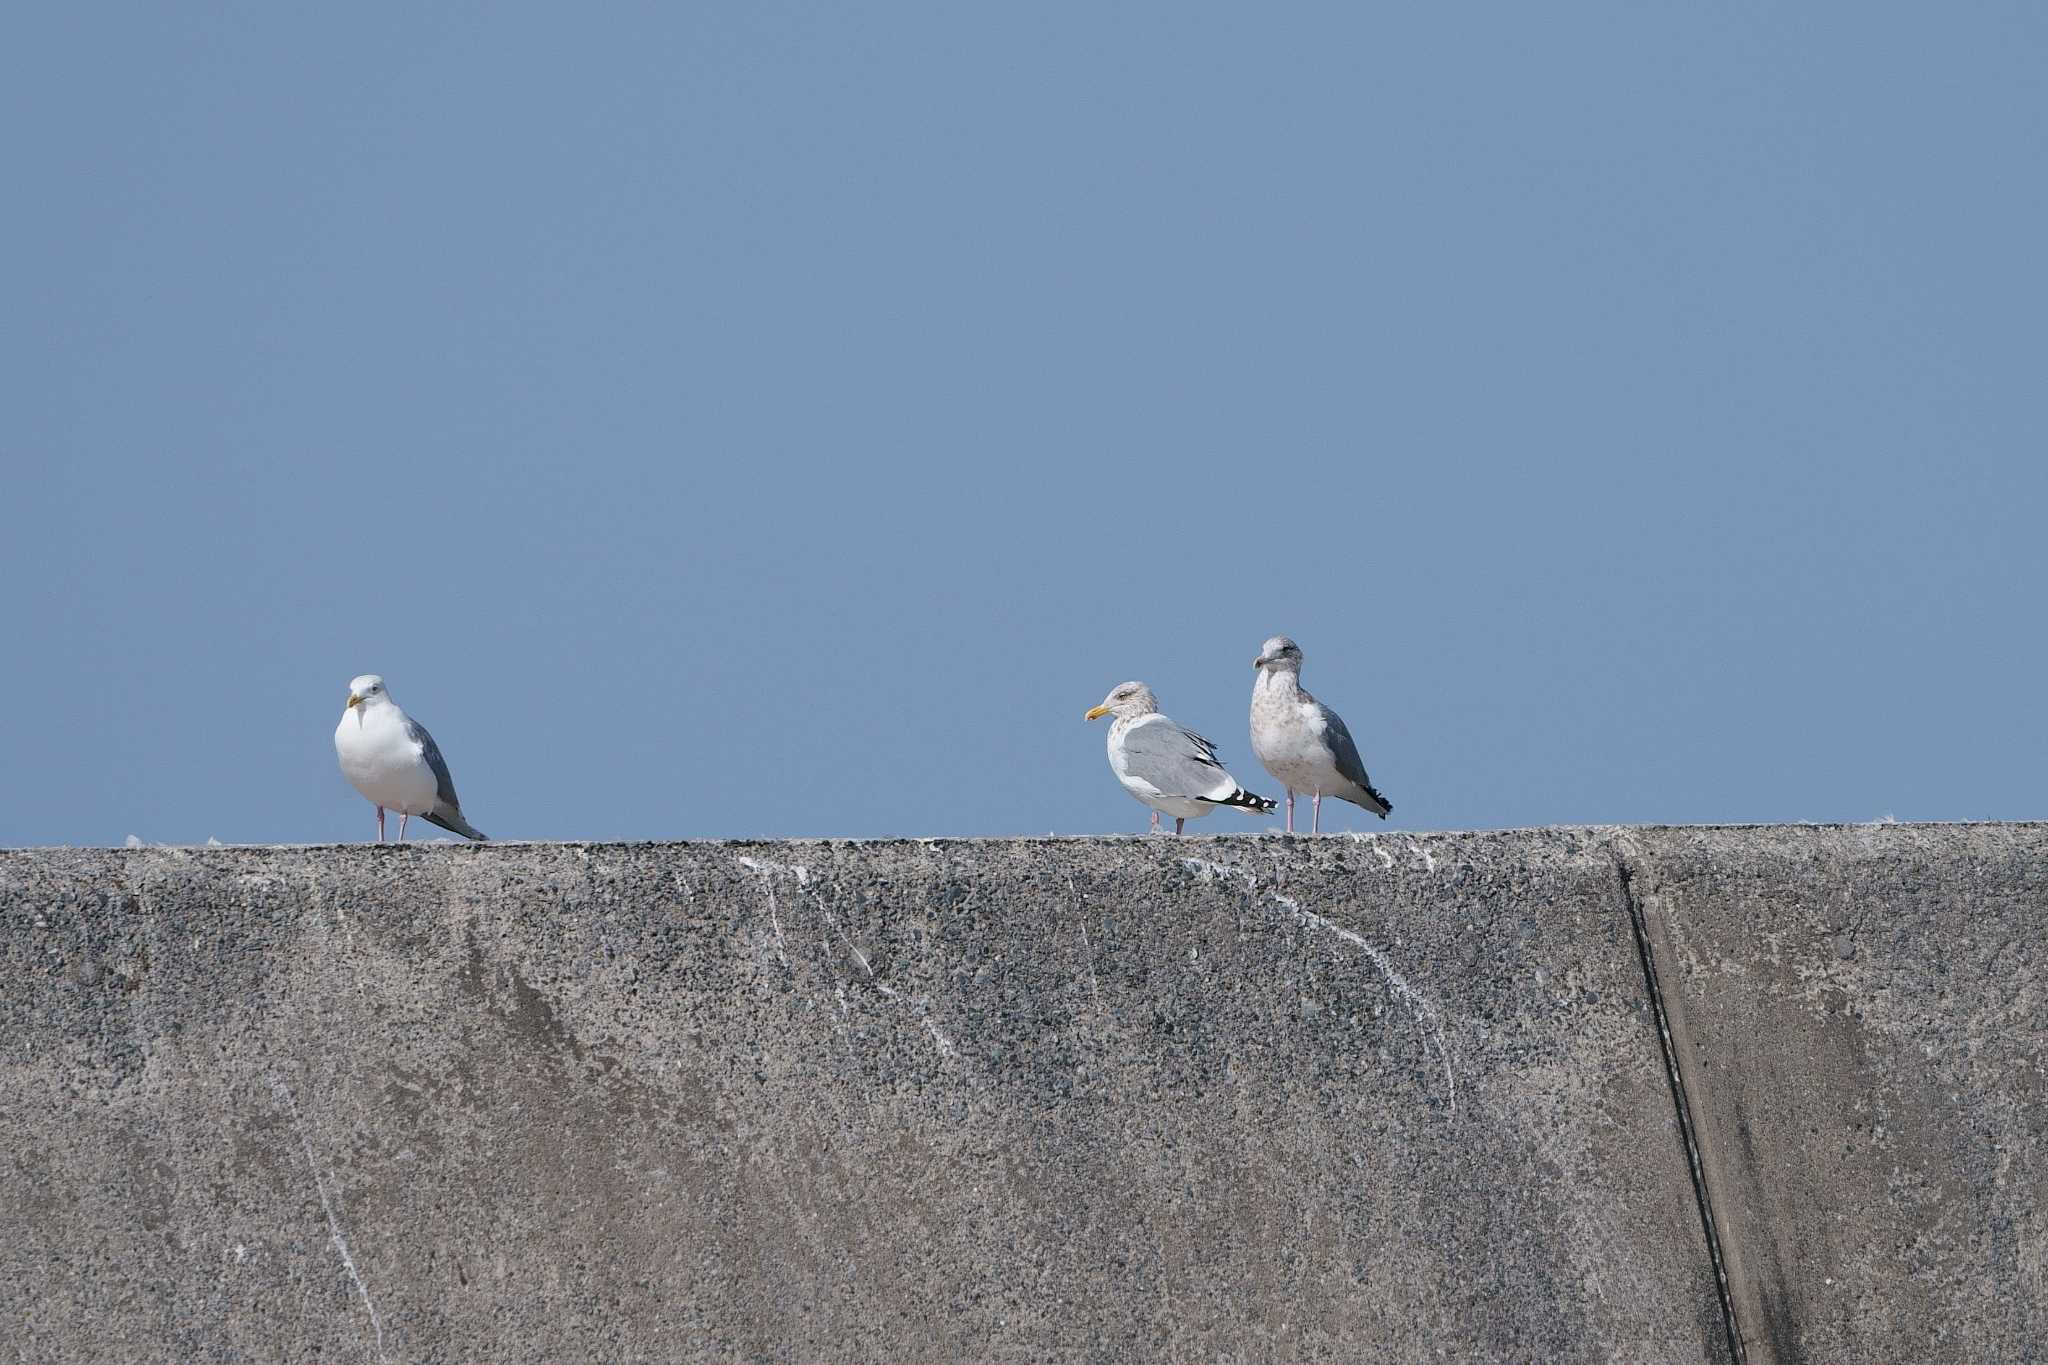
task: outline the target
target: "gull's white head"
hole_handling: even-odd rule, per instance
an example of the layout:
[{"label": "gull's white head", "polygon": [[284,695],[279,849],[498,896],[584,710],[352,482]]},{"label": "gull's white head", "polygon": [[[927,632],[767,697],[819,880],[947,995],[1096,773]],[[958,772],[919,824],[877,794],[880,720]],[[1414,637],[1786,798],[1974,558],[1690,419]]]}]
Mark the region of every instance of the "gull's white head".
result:
[{"label": "gull's white head", "polygon": [[1154,695],[1146,685],[1137,681],[1128,681],[1114,686],[1101,703],[1084,714],[1084,719],[1091,721],[1105,714],[1112,714],[1123,719],[1156,712],[1158,708]]},{"label": "gull's white head", "polygon": [[1303,662],[1303,655],[1298,645],[1290,638],[1283,635],[1277,635],[1265,641],[1258,656],[1254,661],[1254,667],[1263,670],[1298,672]]},{"label": "gull's white head", "polygon": [[387,703],[390,699],[381,675],[365,674],[351,680],[345,710],[370,705]]}]

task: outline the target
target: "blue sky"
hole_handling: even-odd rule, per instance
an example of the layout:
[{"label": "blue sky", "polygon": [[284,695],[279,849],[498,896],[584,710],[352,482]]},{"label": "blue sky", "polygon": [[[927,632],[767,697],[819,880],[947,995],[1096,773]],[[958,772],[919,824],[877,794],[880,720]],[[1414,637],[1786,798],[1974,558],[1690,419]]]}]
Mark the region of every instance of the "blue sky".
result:
[{"label": "blue sky", "polygon": [[[0,844],[363,839],[375,821],[337,772],[330,737],[351,675],[374,670],[441,741],[473,822],[500,839],[1119,832],[1144,826],[1080,715],[1120,679],[1142,678],[1254,788],[1277,796],[1245,737],[1253,654],[1276,631],[1303,643],[1307,684],[1345,715],[1402,829],[1597,822],[2021,818],[2041,815],[2047,273],[2048,15],[2030,5],[1118,6],[507,6],[35,6],[9,16],[0,53],[0,131],[12,183],[0,229],[9,716],[0,741]],[[1222,812],[1201,833],[1262,826]],[[1336,828],[1382,827],[1342,806]]]}]

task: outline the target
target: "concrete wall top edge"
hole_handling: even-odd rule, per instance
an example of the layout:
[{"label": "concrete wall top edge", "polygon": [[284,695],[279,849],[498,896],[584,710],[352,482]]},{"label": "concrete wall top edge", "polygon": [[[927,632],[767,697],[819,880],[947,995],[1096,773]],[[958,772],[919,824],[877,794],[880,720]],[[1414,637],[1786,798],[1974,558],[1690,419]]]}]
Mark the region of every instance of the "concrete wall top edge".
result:
[{"label": "concrete wall top edge", "polygon": [[[1660,823],[1566,824],[1475,829],[1413,830],[1393,829],[1313,835],[1272,832],[1189,834],[1179,838],[1206,846],[1331,843],[1410,839],[1449,840],[1511,836],[1566,835],[1590,838],[1682,832],[1898,830],[1929,831],[1988,829],[2025,830],[2048,827],[2048,820],[1919,821],[1904,820],[1670,824]],[[769,845],[884,847],[903,845],[1089,845],[1144,844],[1161,837],[1138,833],[975,835],[846,837],[826,836],[756,836],[630,840],[580,839],[546,840],[501,839],[475,845],[441,837],[408,841],[407,847],[426,849],[590,848],[733,847]],[[0,854],[63,852],[138,853],[165,850],[204,852],[216,850],[324,850],[377,846],[369,840],[340,842],[187,844],[151,842],[135,848],[103,844],[0,845]]]}]

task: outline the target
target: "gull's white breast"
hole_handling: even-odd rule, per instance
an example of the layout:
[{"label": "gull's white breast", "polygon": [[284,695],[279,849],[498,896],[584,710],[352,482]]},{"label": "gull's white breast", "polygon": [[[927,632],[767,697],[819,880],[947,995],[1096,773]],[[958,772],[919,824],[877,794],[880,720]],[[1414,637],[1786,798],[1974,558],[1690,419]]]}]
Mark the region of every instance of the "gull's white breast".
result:
[{"label": "gull's white breast", "polygon": [[1329,791],[1339,779],[1332,750],[1326,739],[1326,725],[1318,708],[1311,702],[1263,694],[1255,700],[1252,737],[1255,754],[1268,771],[1294,791]]},{"label": "gull's white breast", "polygon": [[409,736],[402,714],[394,704],[379,705],[361,705],[345,711],[335,733],[335,745],[342,773],[365,798],[388,810],[408,815],[422,815],[434,809],[439,789],[434,773],[422,756],[422,747]]}]

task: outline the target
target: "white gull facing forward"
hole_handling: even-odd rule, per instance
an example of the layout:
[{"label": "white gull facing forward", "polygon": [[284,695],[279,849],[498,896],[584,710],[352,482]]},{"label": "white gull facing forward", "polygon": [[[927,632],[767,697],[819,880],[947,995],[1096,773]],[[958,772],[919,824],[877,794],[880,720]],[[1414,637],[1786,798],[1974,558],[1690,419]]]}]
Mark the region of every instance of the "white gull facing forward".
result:
[{"label": "white gull facing forward", "polygon": [[1153,809],[1151,829],[1158,831],[1160,813],[1175,816],[1175,834],[1181,834],[1186,819],[1203,817],[1218,807],[1229,806],[1255,814],[1273,811],[1274,801],[1246,792],[1222,766],[1211,741],[1180,726],[1159,711],[1155,697],[1142,682],[1131,681],[1115,686],[1101,704],[1084,713],[1087,721],[1108,713],[1115,716],[1107,737],[1108,760],[1119,781],[1131,795]]},{"label": "white gull facing forward", "polygon": [[471,826],[463,816],[449,769],[431,735],[392,701],[380,675],[360,675],[351,681],[346,706],[334,737],[341,770],[355,788],[377,807],[378,841],[385,840],[385,810],[396,810],[401,816],[399,839],[403,841],[409,817],[416,815],[466,838],[481,841],[488,837]]},{"label": "white gull facing forward", "polygon": [[1264,767],[1287,788],[1287,830],[1292,834],[1295,794],[1306,791],[1312,795],[1312,832],[1319,832],[1320,799],[1325,795],[1340,797],[1386,819],[1392,803],[1373,787],[1353,739],[1341,718],[1300,686],[1299,676],[1304,654],[1288,636],[1269,637],[1253,665],[1258,671],[1249,712],[1252,748]]}]

